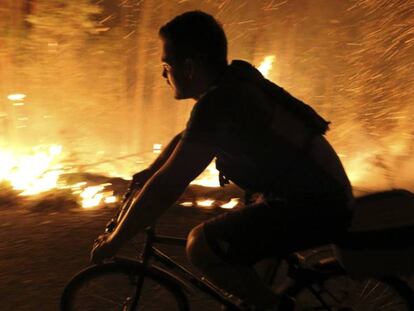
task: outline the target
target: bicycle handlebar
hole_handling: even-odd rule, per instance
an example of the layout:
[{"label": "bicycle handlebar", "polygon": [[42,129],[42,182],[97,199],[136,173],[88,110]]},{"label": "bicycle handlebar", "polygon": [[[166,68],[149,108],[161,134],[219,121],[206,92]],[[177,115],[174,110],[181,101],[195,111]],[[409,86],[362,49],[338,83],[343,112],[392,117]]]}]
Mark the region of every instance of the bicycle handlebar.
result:
[{"label": "bicycle handlebar", "polygon": [[114,217],[110,219],[110,221],[106,224],[105,229],[105,233],[110,233],[114,231],[118,223],[121,221],[125,214],[129,209],[130,208],[134,198],[135,198],[137,193],[142,189],[140,188],[135,188],[133,189],[129,189],[124,196],[124,197],[118,210]]}]

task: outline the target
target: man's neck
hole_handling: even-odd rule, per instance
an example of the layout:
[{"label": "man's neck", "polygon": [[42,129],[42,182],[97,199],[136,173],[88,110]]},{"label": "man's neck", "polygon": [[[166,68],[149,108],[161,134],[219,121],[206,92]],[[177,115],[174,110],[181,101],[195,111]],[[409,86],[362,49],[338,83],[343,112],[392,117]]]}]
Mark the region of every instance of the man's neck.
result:
[{"label": "man's neck", "polygon": [[196,95],[193,97],[195,100],[199,100],[210,88],[216,85],[222,76],[224,72],[224,70],[220,70],[222,71],[210,71],[201,76],[202,77],[196,87],[195,92]]}]

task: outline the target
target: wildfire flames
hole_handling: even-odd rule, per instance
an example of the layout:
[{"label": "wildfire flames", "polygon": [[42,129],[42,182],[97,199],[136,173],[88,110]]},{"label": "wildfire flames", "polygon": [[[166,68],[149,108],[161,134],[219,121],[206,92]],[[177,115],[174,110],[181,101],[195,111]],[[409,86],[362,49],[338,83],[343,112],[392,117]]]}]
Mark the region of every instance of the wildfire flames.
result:
[{"label": "wildfire flames", "polygon": [[[113,195],[113,191],[107,190],[112,184],[106,183],[95,185],[89,185],[85,181],[72,184],[67,184],[61,181],[60,176],[66,171],[63,162],[64,158],[62,145],[51,145],[49,146],[39,146],[35,147],[28,153],[24,154],[8,150],[0,150],[0,160],[2,164],[0,168],[0,182],[6,182],[10,184],[14,190],[19,191],[21,196],[33,196],[37,194],[55,189],[65,189],[70,191],[74,195],[78,197],[78,200],[83,208],[90,208],[106,204],[114,203],[119,200]],[[195,180],[190,184],[206,187],[219,187],[218,172],[214,166],[214,164],[210,164],[204,172]],[[198,200],[194,202],[182,202],[181,205],[186,206],[196,206],[202,208],[206,208],[219,207],[227,209],[234,208],[239,202],[239,198],[233,198],[224,204],[211,199]],[[271,70],[275,57],[274,55],[266,56],[258,68],[264,76],[268,76]],[[26,96],[23,94],[9,94],[8,99],[15,103],[22,103]],[[153,153],[158,154],[162,151],[162,144],[153,144]]]},{"label": "wildfire flames", "polygon": [[[64,157],[62,145],[43,145],[34,147],[31,151],[26,153],[14,150],[0,149],[0,183],[7,183],[22,196],[33,196],[37,194],[55,189],[64,189],[68,190],[75,195],[83,208],[90,208],[106,204],[116,203],[118,199],[110,188],[112,183],[93,184],[89,184],[85,181],[69,184],[60,178],[68,169],[64,164]],[[340,155],[343,160],[352,183],[357,182],[361,179],[364,172],[362,165],[366,166],[369,161],[363,157],[354,157],[353,161],[347,161],[346,156]],[[190,184],[206,187],[219,187],[218,172],[213,164],[210,164],[204,172],[195,180]],[[181,202],[180,204],[184,206],[195,206],[203,208],[219,207],[231,209],[239,204],[239,198],[232,198],[226,203],[221,202],[208,198],[202,200],[198,200],[191,202]],[[258,68],[264,76],[268,77],[272,70],[275,59],[275,55],[269,55],[264,57]],[[7,98],[15,104],[23,104],[26,95],[22,94],[10,94]],[[162,149],[162,144],[153,144],[153,154],[159,154]],[[385,165],[380,166],[386,169]]]},{"label": "wildfire flames", "polygon": [[272,68],[275,57],[274,55],[268,55],[270,56],[266,56],[259,66],[258,69],[267,79]]},{"label": "wildfire flames", "polygon": [[[68,169],[62,164],[64,162],[63,145],[50,145],[48,146],[36,146],[29,152],[17,152],[13,150],[0,150],[0,160],[2,164],[0,168],[0,182],[5,183],[9,183],[14,190],[18,191],[21,196],[32,196],[55,189],[65,189],[70,191],[74,195],[78,197],[78,200],[83,208],[90,208],[105,204],[115,203],[119,200],[113,195],[113,191],[107,190],[112,184],[106,183],[95,185],[90,185],[85,181],[72,184],[67,184],[60,179],[61,175]],[[211,163],[204,172],[195,180],[190,184],[206,187],[219,187],[218,172]],[[239,202],[238,198],[233,198],[228,202],[223,204],[211,199],[199,200],[195,202],[182,202],[181,205],[186,206],[197,206],[203,208],[214,207],[218,206],[228,209],[235,207]],[[266,77],[270,73],[275,58],[274,54],[266,56],[258,68]],[[25,94],[17,93],[8,95],[8,99],[15,105],[24,105]],[[153,144],[153,154],[159,154],[162,149],[162,144]]]},{"label": "wildfire flames", "polygon": [[105,187],[111,184],[105,184],[88,186],[87,182],[76,183],[72,185],[61,184],[59,178],[64,172],[64,167],[61,163],[63,146],[59,145],[53,145],[49,146],[39,146],[33,149],[30,154],[18,154],[9,150],[0,150],[0,161],[2,165],[0,168],[0,182],[6,182],[10,184],[14,190],[19,191],[21,196],[29,196],[34,195],[54,189],[70,189],[74,195],[78,195],[81,200],[82,207],[87,208],[97,206],[103,202],[108,203],[112,203],[117,201],[112,191],[105,191]]},{"label": "wildfire flames", "polygon": [[[0,150],[0,160],[2,164],[0,168],[0,183],[7,183],[22,196],[32,196],[55,189],[64,189],[68,190],[77,197],[82,207],[86,209],[95,207],[105,204],[117,203],[118,199],[111,190],[106,190],[111,187],[111,183],[106,183],[95,185],[89,185],[86,181],[69,184],[63,182],[60,178],[67,168],[62,164],[64,161],[63,146],[59,145],[51,145],[49,146],[38,146],[33,148],[31,152],[26,154],[14,152],[10,150]],[[200,185],[204,187],[219,187],[218,178],[217,179],[218,171],[211,164],[202,175],[191,184]],[[220,204],[213,199],[200,200],[193,202],[184,202],[180,205],[187,206],[195,206],[203,208],[213,207],[232,208],[236,206],[240,201],[236,198],[232,198],[228,203]],[[153,153],[159,153],[161,149],[161,145],[155,144]]]}]

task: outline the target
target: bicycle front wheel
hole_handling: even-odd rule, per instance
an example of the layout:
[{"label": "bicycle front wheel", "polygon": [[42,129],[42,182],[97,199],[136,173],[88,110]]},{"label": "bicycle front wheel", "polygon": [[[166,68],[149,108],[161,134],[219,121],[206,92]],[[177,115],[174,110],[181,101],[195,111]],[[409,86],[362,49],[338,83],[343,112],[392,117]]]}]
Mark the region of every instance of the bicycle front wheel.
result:
[{"label": "bicycle front wheel", "polygon": [[[79,273],[69,282],[65,288],[61,298],[61,311],[121,311],[144,310],[152,311],[163,310],[172,310],[187,311],[188,307],[187,300],[180,287],[161,271],[156,268],[146,268],[137,263],[133,265],[120,263],[115,262],[88,268]],[[140,286],[140,290],[136,289]]]},{"label": "bicycle front wheel", "polygon": [[334,275],[322,281],[297,289],[297,293],[292,293],[296,300],[296,311],[326,310],[339,311],[405,311],[414,310],[414,295],[410,287],[404,282],[398,278],[370,279],[353,279],[346,274],[342,275]]}]

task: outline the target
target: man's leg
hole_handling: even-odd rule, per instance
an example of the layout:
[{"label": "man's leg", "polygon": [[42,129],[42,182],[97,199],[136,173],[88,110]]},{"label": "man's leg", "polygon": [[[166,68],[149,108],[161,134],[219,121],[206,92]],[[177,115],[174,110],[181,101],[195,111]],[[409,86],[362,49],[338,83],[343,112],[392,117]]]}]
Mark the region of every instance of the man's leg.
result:
[{"label": "man's leg", "polygon": [[238,264],[230,265],[218,257],[209,246],[203,228],[203,223],[193,229],[189,235],[187,245],[187,255],[191,263],[199,269],[214,283],[228,292],[242,299],[248,303],[255,305],[259,308],[264,309],[269,308],[278,304],[280,299],[260,278],[256,272],[251,266]]}]

